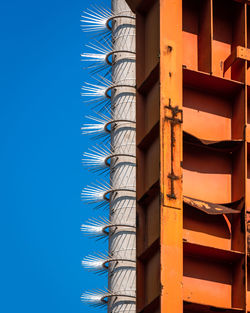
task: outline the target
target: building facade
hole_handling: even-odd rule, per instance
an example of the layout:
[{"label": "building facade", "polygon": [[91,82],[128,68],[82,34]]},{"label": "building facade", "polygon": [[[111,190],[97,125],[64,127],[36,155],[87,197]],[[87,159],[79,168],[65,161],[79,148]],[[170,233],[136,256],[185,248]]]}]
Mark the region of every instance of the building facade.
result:
[{"label": "building facade", "polygon": [[126,0],[136,17],[136,79],[137,93],[136,97],[137,197],[137,312],[164,313],[250,312],[250,293],[248,241],[248,216],[250,212],[250,109],[250,76],[248,68],[250,59],[250,14],[249,1],[218,0]]}]

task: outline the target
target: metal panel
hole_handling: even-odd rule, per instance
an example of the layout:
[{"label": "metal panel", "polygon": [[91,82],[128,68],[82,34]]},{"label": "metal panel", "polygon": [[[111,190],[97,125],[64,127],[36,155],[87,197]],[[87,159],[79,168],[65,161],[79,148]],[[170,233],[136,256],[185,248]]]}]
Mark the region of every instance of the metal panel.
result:
[{"label": "metal panel", "polygon": [[161,165],[160,169],[161,173],[160,180],[161,204],[161,235],[160,239],[161,253],[161,274],[160,278],[161,284],[161,312],[174,312],[179,313],[183,312],[182,289],[183,263],[182,232],[182,170],[181,166],[182,162],[182,0],[173,1],[163,0],[160,3],[160,91],[160,159]]},{"label": "metal panel", "polygon": [[[175,0],[145,1],[127,0],[136,12],[137,20],[137,177],[137,281],[137,312],[158,312],[167,313],[250,312],[250,286],[248,261],[250,253],[250,100],[250,71],[249,67],[250,31],[250,14],[249,1],[219,0]],[[156,57],[159,50],[160,60]]]}]

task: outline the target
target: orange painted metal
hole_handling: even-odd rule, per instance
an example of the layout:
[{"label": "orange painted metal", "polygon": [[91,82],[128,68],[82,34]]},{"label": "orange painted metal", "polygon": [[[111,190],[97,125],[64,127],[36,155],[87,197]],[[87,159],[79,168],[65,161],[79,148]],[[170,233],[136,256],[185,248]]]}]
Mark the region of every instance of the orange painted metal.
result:
[{"label": "orange painted metal", "polygon": [[250,61],[250,49],[244,47],[238,46],[236,48],[231,54],[224,62],[224,74],[228,69],[228,68],[232,66],[236,61],[243,60]]},{"label": "orange painted metal", "polygon": [[250,1],[220,0],[128,0],[137,17],[137,221],[137,312],[164,313],[175,313],[250,312],[250,280],[249,276],[250,242],[250,69],[248,68],[250,59]]},{"label": "orange painted metal", "polygon": [[171,1],[167,0],[160,0],[160,184],[161,202],[160,227],[161,231],[160,240],[160,252],[161,272],[160,276],[161,290],[161,312],[172,312],[181,313],[183,310],[183,301],[182,296],[183,260],[182,231],[183,217],[182,208],[183,204],[182,193],[182,121],[183,121],[182,112],[182,0]]}]

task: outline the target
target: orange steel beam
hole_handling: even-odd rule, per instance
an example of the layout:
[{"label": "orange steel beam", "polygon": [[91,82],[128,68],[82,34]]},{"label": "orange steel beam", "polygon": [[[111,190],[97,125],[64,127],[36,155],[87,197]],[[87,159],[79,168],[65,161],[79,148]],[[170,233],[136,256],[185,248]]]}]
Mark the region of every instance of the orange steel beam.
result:
[{"label": "orange steel beam", "polygon": [[244,190],[245,199],[244,216],[244,231],[245,247],[244,274],[244,296],[245,312],[248,312],[249,308],[249,302],[248,293],[249,295],[248,274],[249,267],[248,265],[249,261],[248,256],[248,242],[247,223],[248,219],[247,208],[248,205],[249,191],[247,187],[248,175],[248,157],[247,138],[246,133],[247,135],[248,115],[248,109],[249,111],[248,102],[248,80],[247,82],[248,77],[247,72],[248,74],[248,64],[250,60],[250,49],[248,49],[248,6],[250,2],[249,0],[246,0],[244,6],[244,44],[245,48],[243,51],[243,55],[245,54],[246,57],[249,57],[249,59],[245,58],[244,69],[244,82],[245,86],[244,91],[244,127],[245,131],[244,138]]},{"label": "orange steel beam", "polygon": [[161,197],[160,220],[161,225],[160,240],[160,253],[161,271],[160,275],[161,291],[161,312],[168,313],[183,313],[182,283],[183,269],[183,253],[182,230],[183,226],[182,183],[182,86],[182,0],[160,0],[160,187]]},{"label": "orange steel beam", "polygon": [[238,46],[237,46],[231,54],[224,62],[224,73],[238,60],[244,60],[249,62],[250,60],[250,49],[244,47]]}]

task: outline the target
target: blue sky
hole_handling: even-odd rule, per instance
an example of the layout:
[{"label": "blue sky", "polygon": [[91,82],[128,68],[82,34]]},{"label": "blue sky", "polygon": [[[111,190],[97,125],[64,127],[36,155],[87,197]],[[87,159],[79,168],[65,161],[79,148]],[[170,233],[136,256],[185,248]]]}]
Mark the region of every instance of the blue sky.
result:
[{"label": "blue sky", "polygon": [[[94,180],[93,176],[81,166],[81,155],[92,143],[85,137],[80,135],[80,128],[89,109],[82,101],[80,94],[80,86],[88,78],[87,73],[83,71],[79,56],[88,40],[80,30],[80,16],[83,9],[95,1],[71,1],[59,0],[49,1],[13,0],[0,2],[1,16],[0,22],[1,26],[1,68],[0,72],[1,104],[0,122],[1,132],[1,214],[0,223],[1,255],[0,260],[1,278],[0,282],[1,290],[0,312],[55,313],[101,312],[101,309],[92,309],[80,302],[80,295],[86,289],[102,288],[106,286],[105,279],[83,270],[80,263],[82,257],[97,251],[105,251],[106,245],[84,237],[80,231],[80,224],[92,216],[102,215],[104,212],[95,212],[79,200],[82,187]],[[103,1],[108,5],[109,1]]]}]

